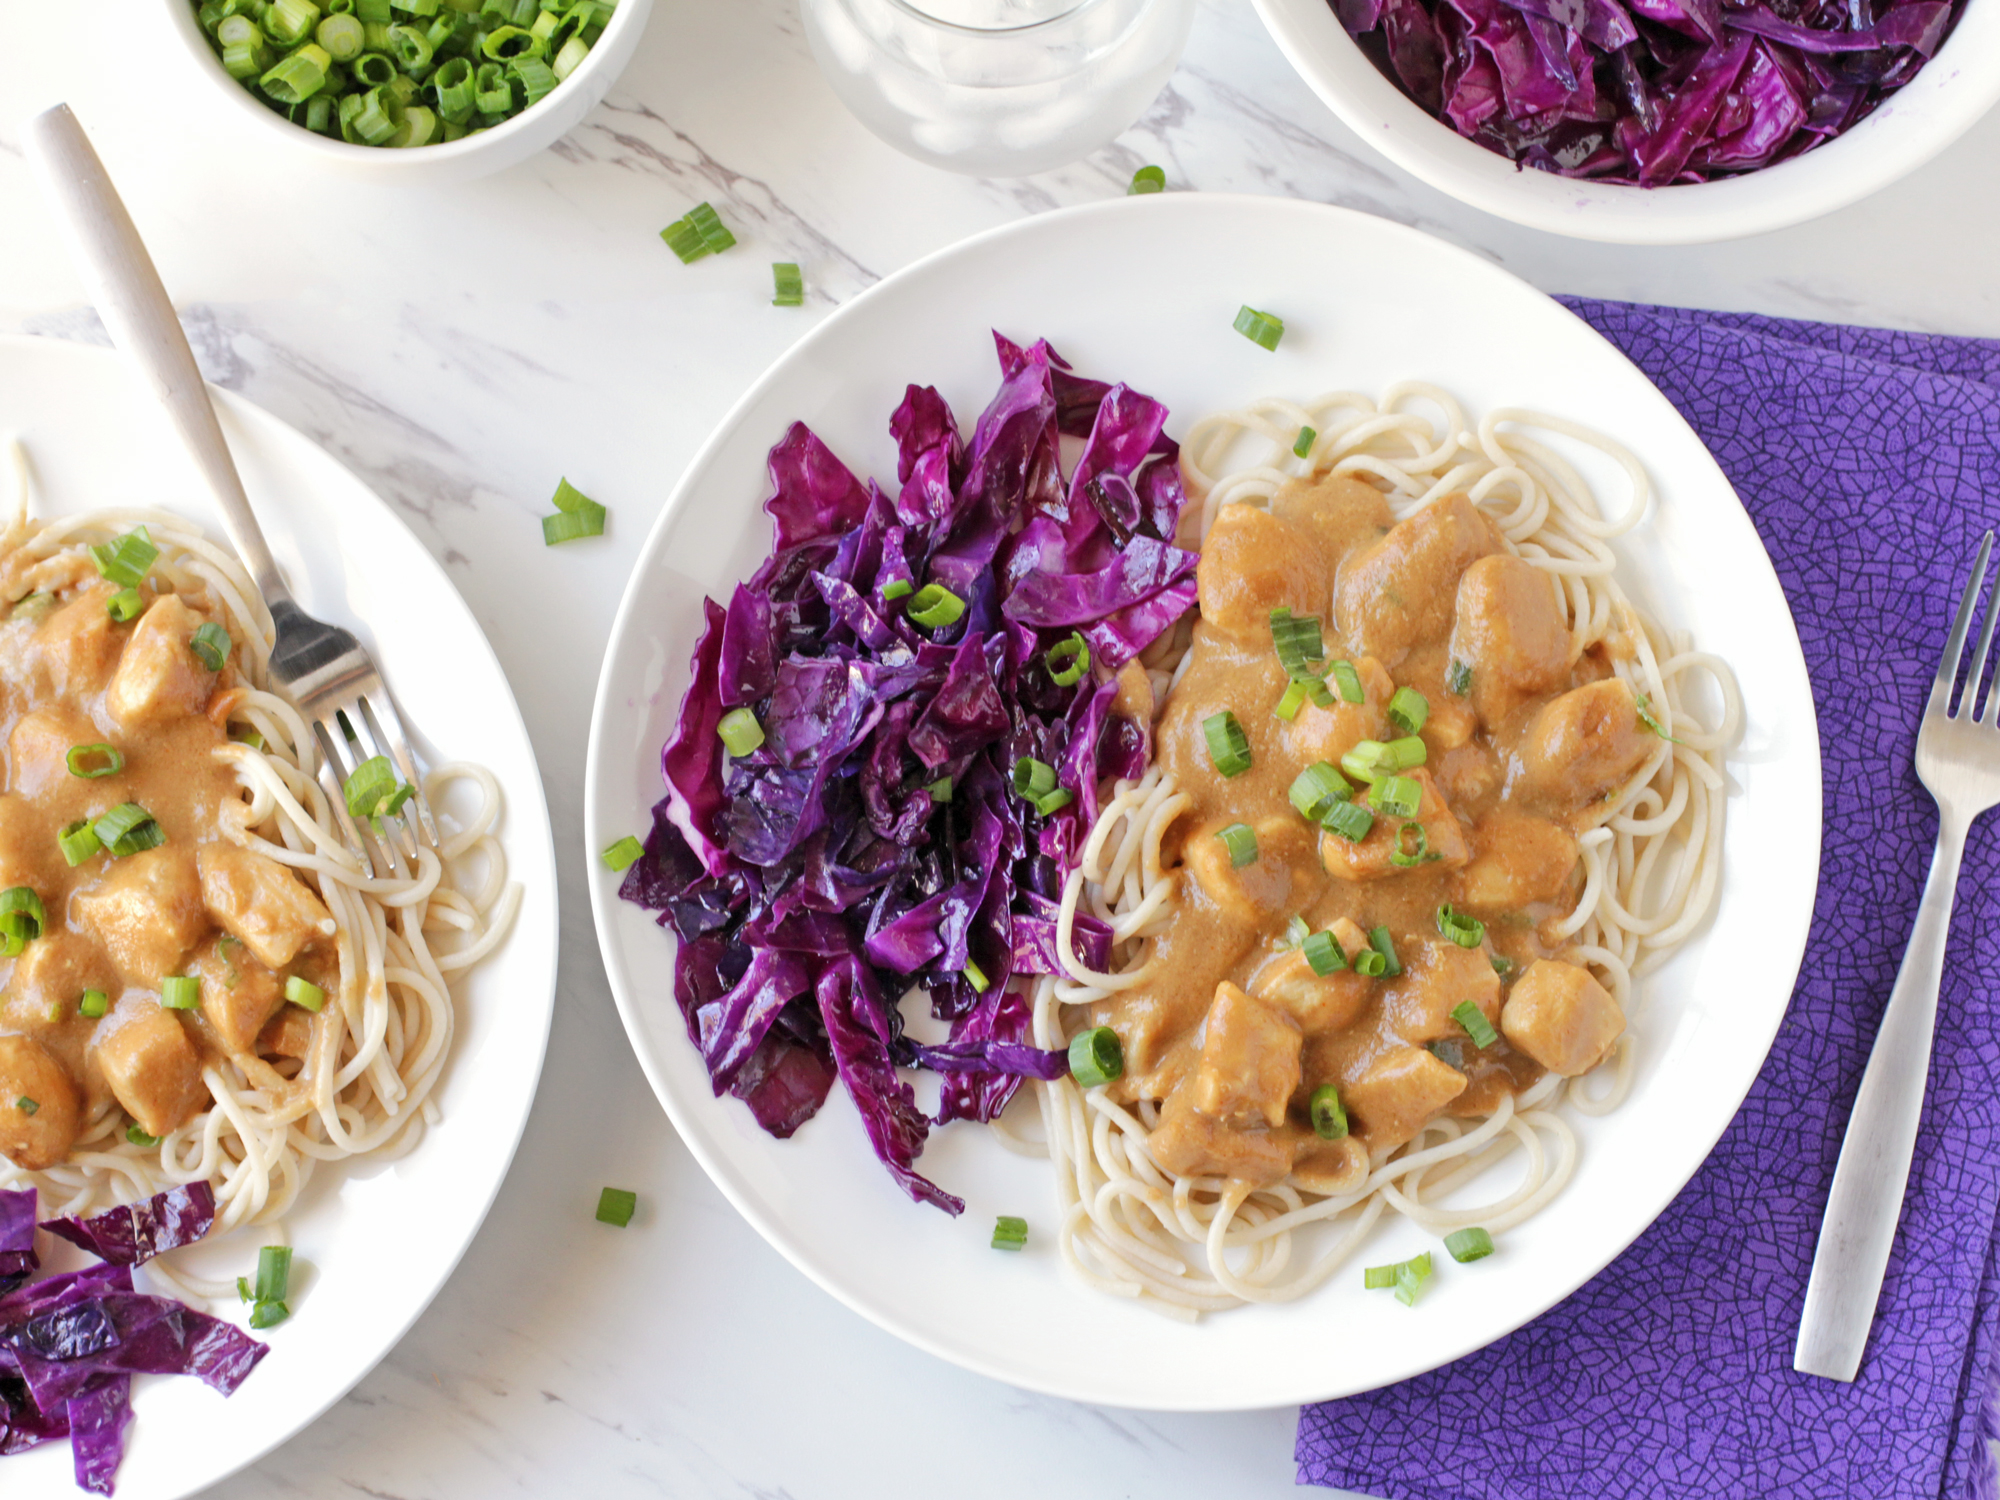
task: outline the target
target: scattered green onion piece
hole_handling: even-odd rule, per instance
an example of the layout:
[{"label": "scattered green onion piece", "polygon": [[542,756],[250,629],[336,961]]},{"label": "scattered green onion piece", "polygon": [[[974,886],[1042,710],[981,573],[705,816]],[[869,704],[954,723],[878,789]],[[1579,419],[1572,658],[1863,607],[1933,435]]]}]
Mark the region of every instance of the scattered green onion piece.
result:
[{"label": "scattered green onion piece", "polygon": [[1364,977],[1381,977],[1387,974],[1387,961],[1383,954],[1371,948],[1353,956],[1352,964],[1354,972]]},{"label": "scattered green onion piece", "polygon": [[963,976],[976,994],[983,994],[990,987],[991,981],[980,966],[968,956],[968,960],[962,971]]},{"label": "scattered green onion piece", "polygon": [[233,644],[226,630],[220,625],[211,621],[201,625],[190,640],[190,648],[209,671],[219,671],[227,660]]},{"label": "scattered green onion piece", "polygon": [[26,1096],[20,1096],[15,1101],[15,1108],[24,1115],[31,1116],[37,1113],[40,1107],[38,1101]]},{"label": "scattered green onion piece", "polygon": [[289,1306],[281,1301],[259,1301],[254,1303],[247,1321],[251,1330],[262,1331],[277,1326],[288,1320],[290,1316]]},{"label": "scattered green onion piece", "polygon": [[1513,960],[1503,955],[1493,955],[1489,961],[1496,974],[1504,978],[1512,974],[1516,966]]},{"label": "scattered green onion piece", "polygon": [[1288,920],[1284,942],[1285,947],[1300,948],[1311,934],[1311,929],[1302,916],[1295,914]]},{"label": "scattered green onion piece", "polygon": [[553,545],[576,539],[602,535],[607,511],[605,507],[592,500],[562,477],[551,502],[558,514],[542,518],[545,545]]},{"label": "scattered green onion piece", "polygon": [[1383,764],[1387,750],[1382,741],[1362,740],[1342,756],[1339,768],[1349,777],[1355,780],[1370,783],[1389,773]]},{"label": "scattered green onion piece", "polygon": [[933,629],[951,625],[961,618],[965,611],[965,601],[941,585],[933,583],[926,585],[915,594],[906,608],[907,617],[923,628]]},{"label": "scattered green onion piece", "polygon": [[1432,1274],[1432,1263],[1430,1253],[1426,1251],[1400,1264],[1396,1269],[1395,1297],[1406,1306],[1414,1306],[1419,1298],[1423,1287]]},{"label": "scattered green onion piece", "polygon": [[9,957],[18,956],[28,943],[40,937],[44,929],[46,919],[43,905],[37,893],[31,887],[19,886],[0,892],[0,952]]},{"label": "scattered green onion piece", "polygon": [[1283,668],[1295,682],[1318,675],[1312,664],[1325,657],[1319,618],[1311,616],[1294,616],[1288,607],[1280,606],[1270,612],[1269,621],[1274,647]]},{"label": "scattered green onion piece", "polygon": [[79,1001],[79,1014],[87,1018],[96,1019],[101,1018],[108,1012],[109,1002],[107,994],[102,990],[90,989],[84,992]]},{"label": "scattered green onion piece", "polygon": [[1472,673],[1470,665],[1460,660],[1453,660],[1450,664],[1446,679],[1447,690],[1454,695],[1463,696],[1470,692]]},{"label": "scattered green onion piece", "polygon": [[1384,745],[1382,755],[1383,764],[1389,771],[1399,771],[1426,765],[1428,756],[1427,746],[1420,736],[1410,735],[1391,740]]},{"label": "scattered green onion piece", "polygon": [[1268,351],[1275,351],[1285,331],[1282,319],[1244,305],[1236,316],[1233,325],[1237,332]]},{"label": "scattered green onion piece", "polygon": [[1317,436],[1316,430],[1310,426],[1301,426],[1292,449],[1294,455],[1302,459],[1309,457]]},{"label": "scattered green onion piece", "polygon": [[795,307],[802,306],[804,301],[804,287],[801,269],[797,264],[780,262],[772,265],[775,293],[772,306]]},{"label": "scattered green onion piece", "polygon": [[1329,1083],[1315,1088],[1309,1100],[1309,1116],[1316,1135],[1325,1140],[1337,1140],[1349,1135],[1349,1123],[1336,1086]]},{"label": "scattered green onion piece", "polygon": [[128,623],[144,611],[143,595],[137,587],[128,587],[113,595],[107,602],[107,612],[113,621],[119,623]]},{"label": "scattered green onion piece", "polygon": [[1416,735],[1422,730],[1428,718],[1428,701],[1420,692],[1406,686],[1397,689],[1390,699],[1387,711],[1391,721],[1407,735]]},{"label": "scattered green onion piece", "polygon": [[1043,657],[1052,681],[1059,686],[1070,686],[1081,680],[1090,667],[1091,654],[1087,643],[1079,632],[1073,631],[1070,636],[1049,649]]},{"label": "scattered green onion piece", "polygon": [[1074,799],[1073,794],[1066,789],[1058,789],[1032,800],[1037,813],[1047,816],[1070,804]]},{"label": "scattered green onion piece", "polygon": [[344,799],[350,815],[358,819],[370,819],[389,815],[399,784],[395,768],[386,756],[378,755],[363,761],[347,779],[343,788]]},{"label": "scattered green onion piece", "polygon": [[612,872],[622,872],[642,856],[644,852],[643,844],[636,837],[627,835],[602,851],[601,859]]},{"label": "scattered green onion piece", "polygon": [[1057,774],[1054,768],[1032,757],[1020,757],[1012,767],[1012,785],[1017,795],[1031,801],[1054,790],[1057,785]]},{"label": "scattered green onion piece", "polygon": [[1123,1072],[1122,1046],[1116,1033],[1108,1026],[1099,1026],[1078,1034],[1068,1046],[1068,1060],[1071,1074],[1079,1084],[1085,1087],[1095,1087],[1117,1079]]},{"label": "scattered green onion piece", "polygon": [[1374,816],[1367,808],[1356,802],[1341,802],[1331,809],[1320,820],[1325,828],[1336,835],[1351,842],[1359,843],[1367,838],[1373,826]]},{"label": "scattered green onion piece", "polygon": [[1165,187],[1165,174],[1163,168],[1156,165],[1146,165],[1135,171],[1128,186],[1128,196],[1157,194],[1163,192]]},{"label": "scattered green onion piece", "polygon": [[914,585],[911,580],[904,578],[897,578],[882,586],[880,591],[881,597],[885,603],[910,595],[914,590]]},{"label": "scattered green onion piece", "polygon": [[88,550],[100,574],[108,580],[124,587],[135,587],[143,581],[159,554],[158,548],[151,543],[146,527],[142,525],[106,544],[91,546]]},{"label": "scattered green onion piece", "polygon": [[1436,916],[1436,924],[1440,933],[1458,946],[1470,949],[1480,946],[1485,934],[1484,924],[1478,919],[1456,912],[1450,904],[1439,906]]},{"label": "scattered green onion piece", "polygon": [[[1409,868],[1441,858],[1439,853],[1429,848],[1427,832],[1422,822],[1406,821],[1399,826],[1389,857],[1392,865],[1399,868]],[[1414,847],[1407,846],[1406,836],[1413,831],[1417,835]]]},{"label": "scattered green onion piece", "polygon": [[998,1216],[991,1240],[991,1248],[1018,1253],[1024,1248],[1027,1240],[1028,1228],[1025,1219],[1012,1216]]},{"label": "scattered green onion piece", "polygon": [[46,591],[36,591],[25,595],[14,603],[8,615],[8,619],[35,619],[50,612],[56,604],[56,596]]},{"label": "scattered green onion piece", "polygon": [[1659,720],[1651,713],[1649,695],[1638,695],[1635,706],[1641,725],[1655,735],[1676,744],[1685,743],[1667,732]]},{"label": "scattered green onion piece", "polygon": [[325,86],[333,62],[330,54],[315,43],[308,43],[282,59],[259,78],[259,88],[272,100],[285,105],[300,104],[315,95]]},{"label": "scattered green onion piece", "polygon": [[58,1024],[67,1018],[67,1008],[59,999],[49,1002],[46,1011],[47,1020],[52,1024]]},{"label": "scattered green onion piece", "polygon": [[1494,1253],[1494,1243],[1488,1231],[1480,1227],[1468,1227],[1449,1234],[1444,1241],[1445,1247],[1455,1261],[1464,1264],[1482,1259]]},{"label": "scattered green onion piece", "polygon": [[687,213],[687,221],[694,226],[711,253],[720,253],[734,246],[737,242],[734,236],[723,224],[710,204],[702,201]]},{"label": "scattered green onion piece", "polygon": [[1365,692],[1357,671],[1350,662],[1342,660],[1333,663],[1329,674],[1339,690],[1340,696],[1346,703],[1357,704],[1365,702]]},{"label": "scattered green onion piece", "polygon": [[1409,818],[1415,814],[1421,802],[1422,786],[1412,778],[1394,774],[1377,782],[1368,791],[1367,798],[1369,805],[1378,811],[1392,817]]},{"label": "scattered green onion piece", "polygon": [[597,1221],[623,1228],[629,1225],[636,1211],[637,1195],[632,1191],[606,1187],[601,1190],[595,1216]]},{"label": "scattered green onion piece", "polygon": [[170,976],[161,981],[160,997],[161,1003],[166,1008],[180,1010],[192,1010],[198,1006],[200,998],[200,980],[191,976]]},{"label": "scattered green onion piece", "polygon": [[746,756],[760,747],[765,742],[765,734],[754,712],[747,707],[739,707],[724,715],[717,725],[717,732],[731,755],[738,757]]},{"label": "scattered green onion piece", "polygon": [[1323,822],[1336,805],[1352,800],[1352,788],[1334,767],[1321,760],[1309,766],[1294,779],[1289,790],[1289,799],[1301,816],[1312,822]]},{"label": "scattered green onion piece", "polygon": [[102,846],[89,820],[84,818],[68,825],[59,833],[58,844],[69,867],[75,868],[101,851]]},{"label": "scattered green onion piece", "polygon": [[1226,778],[1232,778],[1250,769],[1253,763],[1247,737],[1231,711],[1224,710],[1205,719],[1202,726],[1210,756],[1218,772]]},{"label": "scattered green onion piece", "polygon": [[706,257],[710,252],[699,231],[685,218],[675,221],[660,231],[660,237],[685,265]]},{"label": "scattered green onion piece", "polygon": [[157,847],[165,842],[165,834],[153,816],[138,804],[128,802],[115,807],[95,821],[94,832],[101,845],[114,857],[122,858]]},{"label": "scattered green onion piece", "polygon": [[1274,710],[1277,717],[1287,722],[1293,722],[1308,696],[1308,684],[1298,681],[1292,681],[1289,685]]},{"label": "scattered green onion piece", "polygon": [[266,749],[266,742],[261,734],[256,730],[247,726],[238,726],[230,731],[230,737],[232,741],[243,744],[252,749],[260,751]]},{"label": "scattered green onion piece", "polygon": [[1386,965],[1384,973],[1390,976],[1400,975],[1404,970],[1398,958],[1390,931],[1386,925],[1379,925],[1370,930],[1369,937],[1371,946],[1383,956]]},{"label": "scattered green onion piece", "polygon": [[292,1248],[285,1246],[264,1246],[260,1250],[252,1300],[258,1302],[283,1302],[289,1295],[289,1277],[293,1255]]},{"label": "scattered green onion piece", "polygon": [[72,776],[87,779],[95,779],[123,771],[125,760],[121,752],[106,742],[72,747],[66,752],[66,766]]},{"label": "scattered green onion piece", "polygon": [[954,789],[953,778],[946,776],[927,785],[925,789],[933,803],[948,803],[952,798]]},{"label": "scattered green onion piece", "polygon": [[136,1123],[127,1126],[125,1137],[129,1143],[144,1149],[150,1149],[159,1145],[162,1138],[148,1134]]},{"label": "scattered green onion piece", "polygon": [[1369,1289],[1388,1289],[1395,1285],[1398,1266],[1393,1264],[1383,1266],[1366,1268],[1364,1275],[1364,1288]]},{"label": "scattered green onion piece", "polygon": [[1307,962],[1317,975],[1324,977],[1347,968],[1347,960],[1341,946],[1330,931],[1319,931],[1308,936],[1301,945],[1301,951]]},{"label": "scattered green onion piece", "polygon": [[287,976],[284,988],[284,999],[314,1014],[323,1010],[327,997],[323,989],[297,976]]},{"label": "scattered green onion piece", "polygon": [[1450,1014],[1466,1032],[1476,1047],[1484,1049],[1493,1045],[1498,1039],[1498,1033],[1488,1019],[1473,1001],[1467,1000],[1452,1008]]},{"label": "scattered green onion piece", "polygon": [[1256,862],[1259,856],[1258,840],[1255,830],[1241,822],[1228,825],[1218,831],[1218,835],[1229,852],[1232,868],[1239,868]]}]

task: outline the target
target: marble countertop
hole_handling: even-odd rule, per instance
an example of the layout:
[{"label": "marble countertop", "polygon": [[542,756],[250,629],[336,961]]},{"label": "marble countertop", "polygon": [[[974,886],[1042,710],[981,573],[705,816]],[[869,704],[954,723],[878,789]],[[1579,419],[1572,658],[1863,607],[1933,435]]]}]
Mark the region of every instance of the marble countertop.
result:
[{"label": "marble countertop", "polygon": [[[794,1272],[723,1200],[675,1137],[626,1046],[597,955],[578,854],[585,738],[595,671],[628,568],[658,508],[707,431],[769,362],[839,302],[927,252],[1015,217],[1120,193],[1136,164],[1159,162],[1174,186],[1303,196],[1393,218],[1468,247],[1547,290],[2000,337],[2000,113],[1897,187],[1815,224],[1735,243],[1683,249],[1597,247],[1523,230],[1458,205],[1372,156],[1298,81],[1242,0],[1203,0],[1186,60],[1143,120],[1113,146],[1070,168],[1017,182],[955,178],[899,157],[848,117],[812,66],[793,0],[660,0],[633,62],[599,109],[554,149],[483,182],[418,193],[296,173],[244,147],[219,112],[182,107],[178,76],[141,26],[131,44],[101,43],[64,6],[0,0],[0,331],[104,341],[20,151],[21,121],[66,99],[92,133],[175,295],[208,375],[307,432],[393,502],[453,575],[509,671],[536,742],[564,865],[563,952],[555,1026],[533,1119],[487,1226],[455,1277],[397,1349],[334,1410],[212,1496],[452,1500],[510,1494],[880,1500],[886,1447],[906,1474],[949,1475],[955,1493],[1068,1497],[1286,1494],[1295,1412],[1165,1416],[1091,1408],[1023,1393],[943,1364],[877,1330]],[[546,585],[535,519],[562,474],[614,509],[608,543],[569,551],[562,611],[521,606]],[[683,275],[655,232],[706,198],[753,250]],[[647,1207],[622,1233],[575,1212],[604,1181],[639,1188]],[[800,261],[812,288],[804,311],[764,308],[771,260]],[[617,1328],[575,1316],[581,1285],[629,1285]]]}]

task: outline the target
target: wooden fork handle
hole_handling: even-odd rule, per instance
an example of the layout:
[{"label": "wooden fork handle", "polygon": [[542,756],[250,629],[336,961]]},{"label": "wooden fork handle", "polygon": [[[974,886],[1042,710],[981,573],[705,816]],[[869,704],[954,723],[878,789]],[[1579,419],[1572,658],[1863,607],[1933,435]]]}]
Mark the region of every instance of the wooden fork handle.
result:
[{"label": "wooden fork handle", "polygon": [[115,342],[160,401],[220,507],[231,538],[267,603],[290,597],[252,511],[190,347],[153,262],[90,141],[67,105],[58,105],[32,118],[27,124],[27,153],[39,170],[48,194],[61,207],[90,297]]}]

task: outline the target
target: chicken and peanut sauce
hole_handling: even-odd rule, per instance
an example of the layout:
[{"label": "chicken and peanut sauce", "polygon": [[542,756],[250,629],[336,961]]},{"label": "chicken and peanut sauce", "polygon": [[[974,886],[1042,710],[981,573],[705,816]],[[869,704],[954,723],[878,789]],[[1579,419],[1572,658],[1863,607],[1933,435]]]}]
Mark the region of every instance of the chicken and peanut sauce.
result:
[{"label": "chicken and peanut sauce", "polygon": [[227,718],[241,692],[228,635],[198,601],[101,577],[81,548],[37,563],[31,579],[0,577],[5,599],[34,584],[0,621],[0,740],[6,747],[0,794],[0,954],[0,1153],[27,1171],[58,1165],[115,1104],[133,1141],[167,1135],[211,1103],[203,1070],[231,1058],[262,1087],[283,1089],[311,1048],[318,1008],[339,983],[333,919],[314,891],[287,867],[237,842],[250,808],[229,764]]},{"label": "chicken and peanut sauce", "polygon": [[1158,723],[1156,758],[1193,802],[1165,834],[1162,863],[1181,866],[1176,915],[1157,941],[1148,981],[1097,1003],[1091,1021],[1117,1031],[1126,1063],[1113,1097],[1160,1102],[1149,1149],[1172,1172],[1341,1193],[1359,1186],[1374,1154],[1402,1145],[1439,1115],[1482,1116],[1550,1071],[1574,1077],[1601,1062],[1625,1027],[1618,1003],[1553,932],[1584,892],[1578,842],[1661,747],[1646,710],[1599,645],[1578,653],[1551,575],[1512,553],[1498,529],[1463,495],[1445,498],[1397,524],[1382,494],[1356,479],[1292,480],[1265,508],[1225,505],[1203,543],[1192,653]]}]

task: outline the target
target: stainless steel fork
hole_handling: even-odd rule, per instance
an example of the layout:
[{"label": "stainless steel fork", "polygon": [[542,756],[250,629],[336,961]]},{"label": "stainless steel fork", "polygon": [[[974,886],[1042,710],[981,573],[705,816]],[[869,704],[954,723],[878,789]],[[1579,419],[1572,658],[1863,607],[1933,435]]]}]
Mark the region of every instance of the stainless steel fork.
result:
[{"label": "stainless steel fork", "polygon": [[[89,139],[66,104],[34,116],[27,128],[28,151],[68,221],[94,303],[113,338],[161,401],[222,511],[231,540],[270,609],[276,630],[270,674],[311,723],[320,746],[316,776],[354,853],[385,878],[415,856],[418,840],[435,848],[440,841],[415,757],[396,706],[369,655],[351,632],[308,616],[292,598],[255,518],[191,350],[155,267]],[[363,761],[385,754],[414,791],[414,813],[372,820],[350,817],[343,789],[349,777]]]},{"label": "stainless steel fork", "polygon": [[1861,1083],[1839,1157],[1812,1267],[1794,1359],[1795,1370],[1842,1381],[1855,1380],[1871,1328],[1906,1189],[1925,1091],[1948,930],[1965,839],[1972,820],[2000,802],[2000,727],[1995,727],[2000,681],[1987,690],[1982,707],[1980,688],[2000,611],[2000,600],[1991,600],[1962,692],[1955,690],[1961,657],[1992,551],[1995,533],[1988,531],[1979,546],[1920,725],[1914,765],[1939,807],[1938,842],[1918,914]]}]

